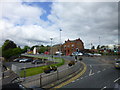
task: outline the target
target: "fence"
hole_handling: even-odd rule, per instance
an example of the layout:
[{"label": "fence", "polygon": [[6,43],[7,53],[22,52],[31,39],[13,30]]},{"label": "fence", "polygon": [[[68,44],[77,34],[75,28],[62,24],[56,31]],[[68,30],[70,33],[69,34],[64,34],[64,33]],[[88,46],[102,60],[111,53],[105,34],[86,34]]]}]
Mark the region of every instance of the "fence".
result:
[{"label": "fence", "polygon": [[15,74],[20,75],[20,68],[17,66],[13,64],[12,63],[12,67],[11,70],[15,72],[13,73],[17,73]]},{"label": "fence", "polygon": [[76,64],[70,67],[69,66],[66,68],[62,70],[58,70],[54,72],[48,73],[50,74],[45,74],[45,73],[30,77],[26,77],[25,82],[22,82],[22,84],[29,88],[32,87],[42,87],[49,84],[58,80],[66,77],[74,73],[79,70],[80,70],[81,66],[80,62],[77,62]]}]

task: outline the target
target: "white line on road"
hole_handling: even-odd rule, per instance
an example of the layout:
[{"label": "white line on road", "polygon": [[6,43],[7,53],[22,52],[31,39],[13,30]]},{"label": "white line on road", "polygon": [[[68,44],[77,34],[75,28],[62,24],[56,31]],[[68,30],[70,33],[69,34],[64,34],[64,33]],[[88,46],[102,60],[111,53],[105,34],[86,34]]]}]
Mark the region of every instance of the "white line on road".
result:
[{"label": "white line on road", "polygon": [[92,69],[91,68],[89,75],[90,76],[95,74],[93,72],[92,74]]},{"label": "white line on road", "polygon": [[116,82],[120,79],[120,78],[120,77],[115,80],[113,81]]},{"label": "white line on road", "polygon": [[80,78],[83,79],[83,77]]},{"label": "white line on road", "polygon": [[105,90],[103,89],[108,88],[106,86],[104,87],[100,90]]},{"label": "white line on road", "polygon": [[98,73],[102,72],[100,71],[96,72]]},{"label": "white line on road", "polygon": [[92,65],[90,65],[90,68],[92,68]]},{"label": "white line on road", "polygon": [[76,79],[77,82],[79,79]]}]

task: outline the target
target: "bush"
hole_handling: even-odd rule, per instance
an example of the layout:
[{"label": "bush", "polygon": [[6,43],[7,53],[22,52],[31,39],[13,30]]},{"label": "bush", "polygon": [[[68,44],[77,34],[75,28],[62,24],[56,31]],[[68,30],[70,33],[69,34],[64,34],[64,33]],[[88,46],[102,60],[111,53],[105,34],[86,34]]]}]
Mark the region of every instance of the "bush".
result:
[{"label": "bush", "polygon": [[51,70],[56,71],[57,70],[57,66],[51,66]]},{"label": "bush", "polygon": [[74,65],[75,63],[75,61],[71,61],[67,64],[70,66]]},{"label": "bush", "polygon": [[51,70],[50,67],[46,67],[44,70],[44,73],[47,73],[45,74],[50,73]]},{"label": "bush", "polygon": [[80,62],[82,59],[82,57],[80,57],[79,60]]}]

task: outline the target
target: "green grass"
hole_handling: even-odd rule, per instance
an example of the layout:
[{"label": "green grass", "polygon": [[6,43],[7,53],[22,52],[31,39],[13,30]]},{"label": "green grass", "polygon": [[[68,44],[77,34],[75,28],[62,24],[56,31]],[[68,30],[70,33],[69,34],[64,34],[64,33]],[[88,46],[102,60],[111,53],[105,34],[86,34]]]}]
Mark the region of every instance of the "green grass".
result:
[{"label": "green grass", "polygon": [[[49,66],[57,66],[58,67],[64,64],[64,59],[58,58],[54,57],[56,58],[54,58],[56,62],[59,62],[57,64],[47,65],[45,66],[35,67],[27,69],[26,70],[26,77],[31,76],[42,73],[44,72],[44,68],[45,68]],[[20,76],[23,77],[24,77],[24,71],[23,69],[20,73]],[[41,57],[40,56],[40,58],[41,58]],[[45,57],[44,56],[44,58],[45,58]]]}]

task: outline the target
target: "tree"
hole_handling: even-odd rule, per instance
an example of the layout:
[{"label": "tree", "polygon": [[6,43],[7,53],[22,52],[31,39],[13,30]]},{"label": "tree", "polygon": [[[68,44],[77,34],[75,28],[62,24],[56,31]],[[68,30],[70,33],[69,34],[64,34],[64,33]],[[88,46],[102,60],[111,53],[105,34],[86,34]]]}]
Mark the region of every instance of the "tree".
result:
[{"label": "tree", "polygon": [[14,42],[10,40],[6,40],[3,45],[2,48],[3,51],[6,50],[13,48],[17,48],[17,46]]},{"label": "tree", "polygon": [[91,49],[95,49],[95,46],[92,46]]},{"label": "tree", "polygon": [[98,45],[97,47],[98,51],[100,49],[100,45]]},{"label": "tree", "polygon": [[6,40],[2,46],[2,56],[6,59],[8,59],[14,56],[19,56],[17,55],[21,54],[22,51],[20,47],[17,47],[17,46],[14,42],[10,40]]},{"label": "tree", "polygon": [[31,48],[28,46],[24,46],[23,50],[22,48],[22,53],[28,52],[26,51],[29,49]]}]

